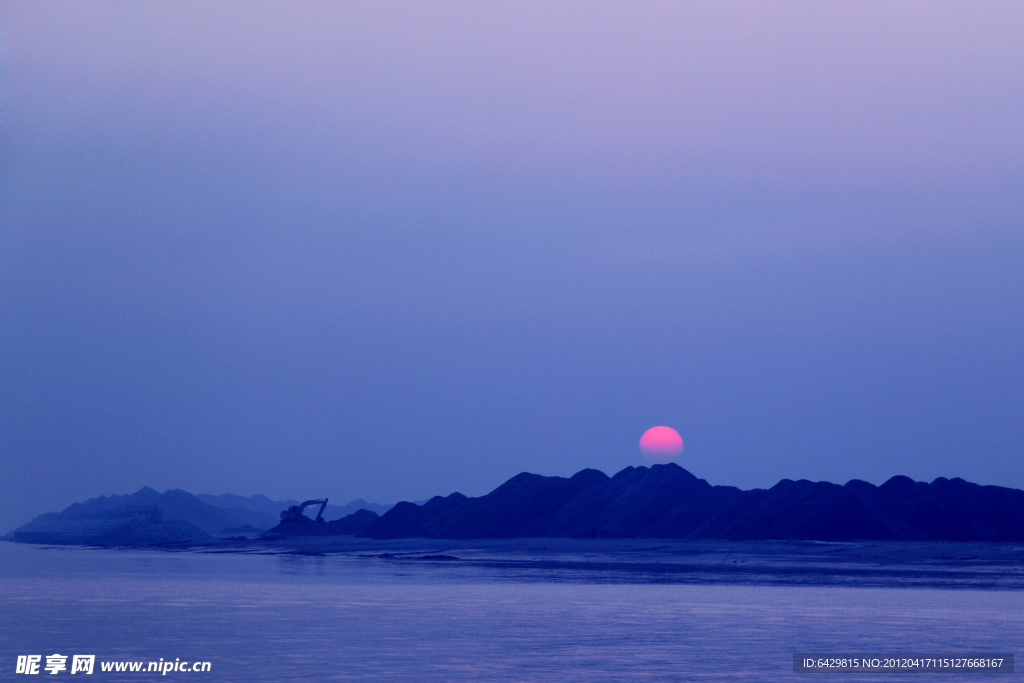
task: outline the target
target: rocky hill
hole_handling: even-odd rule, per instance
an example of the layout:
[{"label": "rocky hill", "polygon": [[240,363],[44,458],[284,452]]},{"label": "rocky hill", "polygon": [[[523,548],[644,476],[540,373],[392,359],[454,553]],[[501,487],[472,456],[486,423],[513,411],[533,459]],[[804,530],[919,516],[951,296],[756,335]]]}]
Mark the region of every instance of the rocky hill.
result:
[{"label": "rocky hill", "polygon": [[734,487],[711,485],[674,464],[623,469],[612,478],[596,470],[583,470],[570,478],[550,477],[527,473],[519,474],[487,495],[472,499],[457,493],[444,498],[436,497],[422,505],[401,502],[358,534],[370,538],[428,537],[456,539],[530,537],[724,539],[891,540],[1024,541],[1024,491],[942,478],[924,484],[899,475],[878,486],[855,479],[843,485],[821,482],[783,480],[769,489],[740,490]]}]

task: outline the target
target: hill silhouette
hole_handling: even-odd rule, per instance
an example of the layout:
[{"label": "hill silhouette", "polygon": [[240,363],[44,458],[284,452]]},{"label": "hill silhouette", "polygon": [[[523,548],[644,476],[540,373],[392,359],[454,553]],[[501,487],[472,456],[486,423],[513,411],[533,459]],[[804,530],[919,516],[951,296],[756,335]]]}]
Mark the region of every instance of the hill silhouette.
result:
[{"label": "hill silhouette", "polygon": [[[177,489],[161,493],[149,487],[144,487],[133,494],[102,496],[71,505],[62,511],[43,514],[11,532],[10,539],[34,543],[109,545],[147,545],[209,539],[217,536],[258,534],[278,524],[280,512],[297,501],[275,501],[260,495],[246,497],[228,494],[217,496],[205,494],[196,495]],[[358,499],[344,506],[327,506],[325,514],[339,516],[321,535],[352,535],[361,531],[391,506],[368,503]]]},{"label": "hill silhouette", "polygon": [[982,486],[959,479],[939,478],[928,484],[897,475],[878,487],[855,479],[844,485],[821,482],[783,480],[769,489],[740,490],[734,487],[712,485],[674,464],[626,468],[612,477],[588,468],[569,478],[520,473],[485,496],[470,498],[457,493],[432,499],[421,506],[403,501],[356,533],[360,536],[381,539],[408,537],[464,539],[530,537],[710,539],[869,540],[1024,541],[1024,491],[994,486]]},{"label": "hill silhouette", "polygon": [[104,496],[73,504],[62,511],[44,514],[12,532],[14,540],[38,543],[116,545],[140,545],[206,539],[224,529],[246,525],[265,529],[276,521],[268,515],[250,510],[218,507],[206,504],[190,493],[180,490],[170,490],[160,493],[147,486],[132,494]]},{"label": "hill silhouette", "polygon": [[[421,503],[400,502],[381,515],[365,509],[329,522],[282,522],[263,535],[267,539],[295,536],[356,536],[378,539],[414,538],[479,539],[543,537],[767,540],[1024,541],[1024,491],[943,478],[927,483],[897,475],[878,487],[856,479],[843,484],[784,479],[770,489],[743,490],[728,486],[713,486],[675,464],[625,468],[612,477],[588,468],[569,478],[520,473],[484,496],[472,498],[456,493]],[[180,490],[159,492],[145,487],[132,495],[95,498],[69,506],[62,512],[44,514],[13,532],[12,539],[25,542],[112,545],[146,545],[210,540],[210,536],[256,532],[278,521],[269,513],[282,503],[261,497],[210,496],[219,506]]]}]

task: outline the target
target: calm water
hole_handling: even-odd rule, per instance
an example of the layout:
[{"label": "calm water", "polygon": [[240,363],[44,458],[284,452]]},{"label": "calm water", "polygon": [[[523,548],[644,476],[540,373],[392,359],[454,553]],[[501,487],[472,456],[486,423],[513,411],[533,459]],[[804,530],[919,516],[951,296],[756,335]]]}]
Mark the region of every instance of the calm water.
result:
[{"label": "calm water", "polygon": [[[1024,652],[1024,593],[991,591],[589,582],[586,576],[519,579],[515,574],[468,570],[442,562],[405,563],[369,558],[177,553],[78,549],[46,549],[0,542],[0,679],[14,679],[16,654],[97,654],[97,660],[203,659],[212,662],[211,673],[169,673],[166,677],[226,681],[356,680],[365,681],[451,681],[852,680],[850,675],[792,674],[794,651]],[[902,679],[951,681],[986,677],[946,674],[909,674]],[[156,674],[100,673],[98,679],[152,680]],[[857,681],[897,679],[860,674],[851,676]]]}]

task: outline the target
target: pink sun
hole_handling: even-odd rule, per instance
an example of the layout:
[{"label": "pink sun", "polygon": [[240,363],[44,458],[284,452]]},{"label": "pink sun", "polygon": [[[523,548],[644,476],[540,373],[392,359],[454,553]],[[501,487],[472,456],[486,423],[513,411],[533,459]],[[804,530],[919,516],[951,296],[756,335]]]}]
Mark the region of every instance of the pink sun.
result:
[{"label": "pink sun", "polygon": [[656,426],[647,430],[640,439],[640,451],[645,459],[654,463],[667,463],[676,460],[683,451],[683,441],[678,431],[666,426]]}]

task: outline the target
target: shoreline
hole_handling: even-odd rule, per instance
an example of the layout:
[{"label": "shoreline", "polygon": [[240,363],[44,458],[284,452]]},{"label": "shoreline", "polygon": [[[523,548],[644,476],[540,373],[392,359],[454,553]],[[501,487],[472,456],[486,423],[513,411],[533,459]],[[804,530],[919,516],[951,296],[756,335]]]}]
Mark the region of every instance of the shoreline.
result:
[{"label": "shoreline", "polygon": [[77,546],[16,543],[35,548],[78,548],[84,550],[143,551],[207,554],[301,556],[359,562],[442,567],[445,572],[471,571],[503,580],[829,586],[995,590],[1024,590],[1024,543],[886,541],[880,542],[758,541],[683,541],[652,539],[603,539],[595,540],[548,538],[451,540],[419,538],[380,540],[344,536],[304,537],[270,540],[239,538],[147,546]]}]

